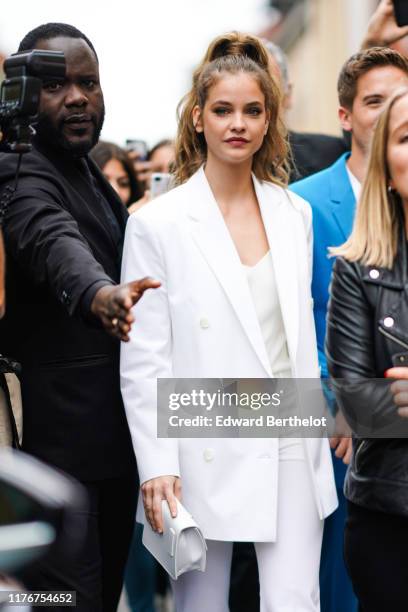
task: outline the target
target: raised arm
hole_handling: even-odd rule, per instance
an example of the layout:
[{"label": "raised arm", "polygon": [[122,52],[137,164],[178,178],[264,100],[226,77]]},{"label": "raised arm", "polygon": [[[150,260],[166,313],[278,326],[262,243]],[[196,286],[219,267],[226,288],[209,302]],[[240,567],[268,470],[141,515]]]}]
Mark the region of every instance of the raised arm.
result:
[{"label": "raised arm", "polygon": [[375,46],[387,46],[395,42],[408,35],[408,26],[400,27],[397,24],[394,12],[394,8],[392,0],[381,0],[377,8],[370,19],[365,36],[361,45],[361,49],[366,49]]},{"label": "raised arm", "polygon": [[130,310],[133,304],[140,299],[146,289],[158,287],[158,283],[148,279],[137,281],[132,280],[127,285],[117,286],[96,259],[88,243],[82,234],[76,220],[58,199],[58,193],[53,193],[53,188],[45,182],[43,186],[39,180],[39,187],[23,187],[19,189],[8,210],[4,225],[5,242],[9,256],[13,258],[31,281],[39,285],[45,285],[71,316],[78,315],[89,321],[92,316],[96,317],[108,333],[122,340],[128,340],[128,335],[133,319]]}]

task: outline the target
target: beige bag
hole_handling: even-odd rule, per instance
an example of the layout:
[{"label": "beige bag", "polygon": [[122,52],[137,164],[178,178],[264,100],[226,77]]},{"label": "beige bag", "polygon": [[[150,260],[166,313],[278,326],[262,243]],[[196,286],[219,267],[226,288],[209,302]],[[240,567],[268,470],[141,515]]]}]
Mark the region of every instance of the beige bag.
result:
[{"label": "beige bag", "polygon": [[20,384],[16,375],[12,373],[0,374],[0,447],[5,446],[12,446],[15,448],[20,448],[22,437],[22,405]]}]

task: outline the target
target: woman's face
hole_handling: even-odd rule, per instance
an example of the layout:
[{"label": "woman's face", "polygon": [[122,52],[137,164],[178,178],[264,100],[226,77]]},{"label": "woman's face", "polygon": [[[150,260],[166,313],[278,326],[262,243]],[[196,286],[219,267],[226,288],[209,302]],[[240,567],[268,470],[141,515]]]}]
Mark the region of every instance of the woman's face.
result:
[{"label": "woman's face", "polygon": [[408,203],[408,95],[404,95],[401,99],[396,102],[392,108],[389,120],[389,133],[387,149],[387,157],[390,176],[390,186],[395,189],[400,195],[404,203]]},{"label": "woman's face", "polygon": [[149,161],[152,163],[153,172],[169,173],[171,164],[175,161],[175,149],[174,145],[168,144],[169,145],[164,145],[155,150],[155,151],[151,156]]},{"label": "woman's face", "polygon": [[125,168],[119,160],[113,158],[107,162],[103,168],[103,173],[105,177],[109,182],[113,188],[118,194],[122,202],[126,205],[129,201],[131,194],[131,190],[129,178]]},{"label": "woman's face", "polygon": [[241,72],[236,74],[224,74],[219,79],[209,90],[207,99],[202,112],[198,106],[193,110],[193,119],[197,132],[203,132],[207,145],[207,160],[215,159],[224,163],[241,164],[252,160],[253,155],[261,148],[268,126],[268,118],[265,107],[265,97],[256,79],[250,74]]}]

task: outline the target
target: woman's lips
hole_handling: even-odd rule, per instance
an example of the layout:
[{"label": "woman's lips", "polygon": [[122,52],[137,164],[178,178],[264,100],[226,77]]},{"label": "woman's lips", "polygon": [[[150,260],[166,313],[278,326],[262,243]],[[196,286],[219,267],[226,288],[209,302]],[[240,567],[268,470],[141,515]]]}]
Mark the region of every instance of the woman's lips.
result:
[{"label": "woman's lips", "polygon": [[245,139],[235,138],[231,138],[233,139],[229,139],[225,141],[232,146],[237,147],[243,146],[247,144],[248,144],[249,141]]}]

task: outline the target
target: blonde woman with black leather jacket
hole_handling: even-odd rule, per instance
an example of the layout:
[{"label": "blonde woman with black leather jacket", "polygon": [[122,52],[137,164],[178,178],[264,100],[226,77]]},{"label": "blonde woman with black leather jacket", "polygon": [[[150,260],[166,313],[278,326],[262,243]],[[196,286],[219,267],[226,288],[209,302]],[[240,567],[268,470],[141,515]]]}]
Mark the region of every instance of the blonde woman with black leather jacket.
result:
[{"label": "blonde woman with black leather jacket", "polygon": [[326,343],[326,355],[338,402],[354,432],[353,457],[346,479],[345,493],[348,500],[349,512],[345,535],[345,556],[350,575],[363,612],[407,611],[408,607],[408,565],[407,561],[408,539],[408,421],[404,419],[408,402],[407,381],[391,382],[387,378],[406,378],[408,371],[408,260],[407,256],[408,208],[408,89],[403,89],[393,97],[380,118],[374,135],[368,171],[357,210],[352,234],[346,243],[331,253],[338,256],[333,271]]}]

